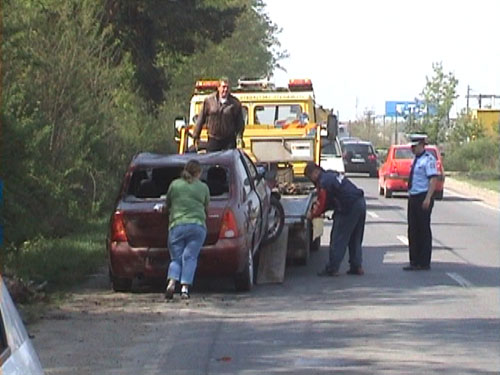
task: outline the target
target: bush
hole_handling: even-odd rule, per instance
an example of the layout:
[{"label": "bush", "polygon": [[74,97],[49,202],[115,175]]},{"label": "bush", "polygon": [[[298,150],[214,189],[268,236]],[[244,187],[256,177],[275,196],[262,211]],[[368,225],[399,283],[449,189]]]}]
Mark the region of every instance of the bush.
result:
[{"label": "bush", "polygon": [[446,171],[456,171],[473,173],[478,176],[487,176],[497,178],[500,176],[499,167],[499,144],[498,140],[487,138],[481,138],[472,142],[453,146],[448,152],[444,160],[444,166]]}]

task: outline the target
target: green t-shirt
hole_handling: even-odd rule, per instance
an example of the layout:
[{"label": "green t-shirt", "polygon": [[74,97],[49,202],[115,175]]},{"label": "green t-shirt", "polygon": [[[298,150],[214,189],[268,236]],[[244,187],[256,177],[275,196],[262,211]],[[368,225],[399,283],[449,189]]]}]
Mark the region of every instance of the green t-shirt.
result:
[{"label": "green t-shirt", "polygon": [[166,204],[169,214],[169,229],[176,225],[185,224],[199,224],[206,227],[206,212],[210,199],[210,195],[208,186],[199,180],[194,180],[191,184],[182,178],[178,178],[171,183],[167,192],[166,200]]}]

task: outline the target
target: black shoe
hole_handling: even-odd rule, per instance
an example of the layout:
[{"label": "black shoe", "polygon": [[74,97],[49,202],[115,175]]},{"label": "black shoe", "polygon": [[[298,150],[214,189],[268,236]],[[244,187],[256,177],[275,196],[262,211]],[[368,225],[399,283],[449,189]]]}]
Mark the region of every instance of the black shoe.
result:
[{"label": "black shoe", "polygon": [[411,265],[411,264],[402,268],[404,269],[402,270],[409,271],[414,271],[419,269],[419,267],[415,265]]},{"label": "black shoe", "polygon": [[346,273],[349,275],[364,275],[364,271],[362,267],[360,266],[361,267],[354,268],[350,268]]},{"label": "black shoe", "polygon": [[418,266],[418,270],[422,270],[426,271],[424,270],[429,270],[431,269],[430,265],[425,265],[427,266]]},{"label": "black shoe", "polygon": [[317,273],[318,276],[325,277],[332,277],[339,276],[339,274],[337,271],[333,271],[327,267],[325,267],[325,268]]}]

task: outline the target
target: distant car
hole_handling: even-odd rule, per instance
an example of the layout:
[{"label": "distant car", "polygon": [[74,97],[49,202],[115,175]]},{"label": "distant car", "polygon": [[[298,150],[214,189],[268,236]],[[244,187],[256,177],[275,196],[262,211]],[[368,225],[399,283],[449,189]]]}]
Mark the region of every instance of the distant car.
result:
[{"label": "distant car", "polygon": [[[408,192],[408,180],[414,155],[411,150],[411,145],[392,145],[389,149],[386,160],[379,169],[379,178],[378,183],[380,196],[381,194],[388,198],[392,197],[393,192]],[[444,186],[444,171],[441,153],[437,147],[432,145],[426,145],[425,150],[431,153],[436,159],[436,166],[439,174],[438,181],[435,193],[434,198],[439,200],[443,198]]]},{"label": "distant car", "polygon": [[344,139],[342,142],[343,156],[344,160],[345,172],[368,173],[370,177],[376,177],[378,169],[378,158],[374,148],[371,142],[353,139]]},{"label": "distant car", "polygon": [[277,197],[272,192],[263,170],[259,169],[242,150],[230,150],[203,154],[165,155],[142,153],[133,158],[126,173],[114,211],[111,217],[107,242],[110,277],[114,291],[129,291],[134,278],[165,278],[170,259],[167,244],[168,214],[160,212],[170,183],[179,176],[185,164],[191,159],[199,160],[203,170],[201,178],[209,187],[210,195],[207,224],[207,236],[200,253],[196,275],[205,276],[232,277],[237,290],[251,290],[254,277],[254,261],[261,243],[272,240],[279,235],[284,224],[284,213]]},{"label": "distant car", "polygon": [[0,275],[0,375],[44,375],[43,369],[22,321],[2,277]]},{"label": "distant car", "polygon": [[345,170],[340,143],[337,137],[336,139],[330,140],[325,137],[321,137],[321,147],[320,164],[323,169],[328,170],[333,170],[343,174]]}]

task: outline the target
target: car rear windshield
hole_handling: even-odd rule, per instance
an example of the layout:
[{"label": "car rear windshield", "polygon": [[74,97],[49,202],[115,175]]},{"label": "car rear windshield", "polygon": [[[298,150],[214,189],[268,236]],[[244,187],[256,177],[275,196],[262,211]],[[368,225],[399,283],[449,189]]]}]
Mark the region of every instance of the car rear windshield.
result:
[{"label": "car rear windshield", "polygon": [[[412,159],[414,158],[414,154],[412,152],[410,148],[399,148],[395,150],[395,154],[394,158],[397,159]],[[433,155],[437,161],[437,157],[436,150],[432,149],[426,149],[426,151]]]},{"label": "car rear windshield", "polygon": [[356,154],[365,154],[363,155],[370,154],[374,154],[374,151],[371,145],[367,144],[353,144],[345,143],[344,146],[345,150]]},{"label": "car rear windshield", "polygon": [[[183,167],[181,166],[169,166],[167,167],[161,167],[139,168],[133,171],[127,191],[127,196],[133,199],[156,199],[165,196],[172,181],[180,177]],[[229,186],[228,171],[226,167],[219,165],[203,165],[202,175],[199,178],[208,185],[211,197],[227,197],[229,193]]]},{"label": "car rear windshield", "polygon": [[397,159],[413,159],[414,156],[410,148],[399,148],[395,150],[395,153],[394,158]]}]

